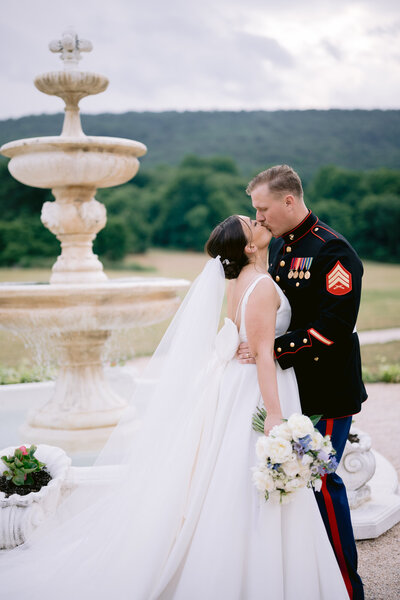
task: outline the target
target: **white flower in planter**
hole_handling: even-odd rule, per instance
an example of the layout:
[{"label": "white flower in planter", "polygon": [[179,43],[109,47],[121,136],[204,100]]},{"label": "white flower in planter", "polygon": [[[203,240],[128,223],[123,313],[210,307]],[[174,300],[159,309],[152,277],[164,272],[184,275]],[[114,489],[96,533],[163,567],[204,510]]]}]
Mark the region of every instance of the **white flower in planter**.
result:
[{"label": "white flower in planter", "polygon": [[[60,500],[62,485],[66,478],[71,464],[71,460],[62,448],[42,444],[38,446],[34,456],[46,465],[46,469],[52,478],[49,483],[36,492],[31,492],[25,495],[15,493],[6,498],[5,492],[0,492],[0,549],[9,549],[24,543],[34,529],[45,519],[53,515]],[[18,446],[6,448],[0,451],[0,456],[11,456]],[[8,468],[3,462],[0,466],[0,476]]]}]

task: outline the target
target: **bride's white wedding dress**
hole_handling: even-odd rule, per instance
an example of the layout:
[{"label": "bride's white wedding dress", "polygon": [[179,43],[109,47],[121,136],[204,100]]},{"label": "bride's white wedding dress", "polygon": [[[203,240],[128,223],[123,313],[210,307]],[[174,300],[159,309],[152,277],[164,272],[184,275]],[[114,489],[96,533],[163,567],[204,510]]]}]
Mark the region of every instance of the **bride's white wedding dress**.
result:
[{"label": "bride's white wedding dress", "polygon": [[[122,483],[91,506],[84,494],[75,493],[59,512],[59,522],[49,526],[29,543],[0,559],[0,598],[40,600],[80,598],[99,600],[241,600],[348,600],[348,595],[311,489],[299,490],[291,503],[283,505],[261,498],[252,482],[251,469],[256,463],[255,446],[257,435],[252,429],[252,414],[262,402],[255,365],[242,365],[234,358],[238,343],[246,340],[245,314],[248,298],[263,275],[251,284],[242,299],[240,332],[229,318],[216,337],[211,335],[215,351],[207,350],[207,361],[201,364],[201,355],[195,353],[201,344],[209,308],[202,308],[201,292],[198,306],[192,295],[187,323],[181,315],[183,337],[173,336],[163,374],[159,376],[167,404],[158,403],[146,421],[153,423],[122,460],[126,470]],[[277,363],[279,396],[284,417],[300,410],[296,379],[292,369],[282,371]],[[286,297],[270,278],[280,297],[281,303],[277,313],[276,336],[287,331],[291,312]],[[179,368],[167,362],[192,334],[201,340],[192,349],[191,358],[185,348]],[[217,307],[223,296],[223,276],[219,273],[218,294]],[[206,277],[202,294],[214,291]],[[205,313],[198,324],[193,321],[193,312]],[[209,269],[222,269],[218,258]],[[124,436],[123,428],[118,433],[118,444]],[[167,420],[173,412],[173,427]],[[200,363],[191,371],[193,361]]]},{"label": "bride's white wedding dress", "polygon": [[[241,308],[240,332],[229,318],[217,336],[217,359],[228,361],[222,374],[211,444],[206,451],[209,473],[198,474],[199,480],[198,487],[203,492],[201,508],[188,504],[186,519],[180,534],[185,539],[185,528],[190,529],[189,540],[183,539],[179,561],[179,536],[157,591],[167,584],[160,598],[178,600],[299,600],[333,600],[348,599],[348,595],[321,518],[312,490],[306,489],[298,492],[292,502],[283,506],[273,501],[266,502],[257,492],[251,479],[251,469],[256,463],[255,446],[258,434],[252,430],[252,416],[257,405],[262,406],[262,402],[255,365],[239,363],[234,356],[239,342],[247,341],[245,315],[248,298],[260,280],[267,276],[276,289],[281,301],[276,320],[276,337],[287,331],[291,316],[290,306],[282,291],[267,274],[258,278],[250,285],[243,298]],[[286,418],[295,412],[301,412],[297,384],[293,369],[282,370],[277,362],[277,378],[282,414]],[[196,487],[196,472],[192,484]]]}]

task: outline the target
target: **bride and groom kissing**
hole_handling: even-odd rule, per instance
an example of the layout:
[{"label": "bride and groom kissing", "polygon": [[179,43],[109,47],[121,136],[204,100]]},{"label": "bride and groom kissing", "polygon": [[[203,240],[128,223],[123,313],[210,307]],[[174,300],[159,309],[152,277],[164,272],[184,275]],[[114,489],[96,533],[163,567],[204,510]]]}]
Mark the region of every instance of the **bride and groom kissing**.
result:
[{"label": "bride and groom kissing", "polygon": [[[322,435],[330,435],[338,461],[343,452],[352,419],[367,396],[362,382],[358,337],[355,328],[361,293],[362,263],[348,242],[305,207],[300,178],[293,169],[283,164],[259,173],[247,186],[257,218],[233,215],[215,227],[205,247],[211,258],[192,286],[133,393],[133,402],[144,409],[132,430],[132,412],[121,419],[96,464],[121,464],[122,478],[100,497],[97,490],[76,490],[62,503],[53,522],[39,528],[26,545],[7,553],[0,561],[1,587],[4,597],[66,600],[72,597],[128,600],[318,600],[363,599],[363,587],[357,572],[357,557],[345,487],[335,472],[325,476],[319,493],[307,488],[296,491],[295,498],[285,505],[260,498],[250,478],[256,459],[255,447],[258,436],[251,427],[255,407],[266,406],[265,433],[294,413],[322,414],[317,426]],[[227,320],[217,334],[227,278]]]}]

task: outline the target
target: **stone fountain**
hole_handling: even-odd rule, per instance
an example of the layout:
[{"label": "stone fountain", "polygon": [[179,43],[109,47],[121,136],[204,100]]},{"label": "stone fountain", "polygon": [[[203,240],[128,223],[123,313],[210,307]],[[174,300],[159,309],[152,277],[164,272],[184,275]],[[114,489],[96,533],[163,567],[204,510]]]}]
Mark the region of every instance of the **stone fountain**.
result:
[{"label": "stone fountain", "polygon": [[113,330],[147,325],[161,321],[172,315],[179,302],[179,291],[187,287],[187,281],[161,278],[133,278],[109,281],[92,249],[93,240],[106,223],[106,209],[94,196],[97,188],[111,187],[128,181],[137,173],[139,166],[138,158],[146,153],[146,147],[140,142],[119,138],[87,136],[82,130],[79,112],[79,101],[84,97],[102,92],[107,88],[108,80],[104,75],[78,70],[81,52],[92,50],[92,43],[80,39],[73,31],[66,31],[60,41],[50,42],[49,49],[60,54],[65,69],[39,75],[33,83],[42,92],[62,98],[65,103],[65,118],[61,135],[18,140],[1,146],[0,153],[10,158],[9,169],[14,178],[28,186],[51,189],[56,201],[44,203],[41,216],[42,223],[61,241],[61,253],[53,267],[49,284],[3,285],[0,291],[0,326],[26,338],[36,336],[55,348],[59,364],[59,371],[52,398],[41,408],[29,414],[21,432],[26,443],[54,443],[71,452],[82,450],[96,450],[102,446],[127,406],[127,401],[112,390],[105,376],[103,365],[105,346]]}]

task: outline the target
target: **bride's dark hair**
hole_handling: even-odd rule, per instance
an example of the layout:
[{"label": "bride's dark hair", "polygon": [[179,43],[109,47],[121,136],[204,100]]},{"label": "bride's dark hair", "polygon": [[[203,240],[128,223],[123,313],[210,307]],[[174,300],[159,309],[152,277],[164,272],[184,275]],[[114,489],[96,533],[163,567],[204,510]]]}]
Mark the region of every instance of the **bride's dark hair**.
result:
[{"label": "bride's dark hair", "polygon": [[226,279],[232,279],[237,278],[242,268],[249,264],[249,260],[244,251],[245,247],[249,242],[243,230],[242,224],[243,220],[237,214],[229,217],[215,227],[206,243],[205,248],[206,251],[213,259],[219,255],[223,266]]}]

